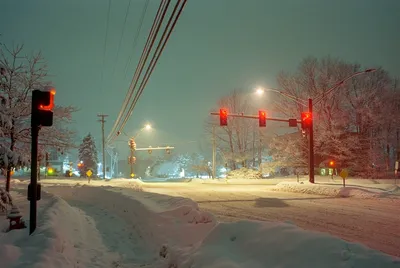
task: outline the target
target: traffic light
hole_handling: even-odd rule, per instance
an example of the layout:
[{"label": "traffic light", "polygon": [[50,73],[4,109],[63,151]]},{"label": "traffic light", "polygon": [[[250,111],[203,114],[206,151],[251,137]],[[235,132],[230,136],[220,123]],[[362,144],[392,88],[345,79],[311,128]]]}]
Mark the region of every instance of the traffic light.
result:
[{"label": "traffic light", "polygon": [[32,126],[53,126],[53,117],[54,99],[55,91],[56,90],[52,89],[49,91],[33,90],[32,95]]},{"label": "traffic light", "polygon": [[129,146],[132,150],[136,150],[136,144],[134,140],[134,138],[131,138],[129,141]]},{"label": "traffic light", "polygon": [[261,110],[259,112],[259,127],[266,127],[266,112]]},{"label": "traffic light", "polygon": [[148,149],[148,153],[151,154],[152,154],[152,149]]},{"label": "traffic light", "polygon": [[220,126],[227,126],[228,117],[228,113],[227,109],[220,109]]},{"label": "traffic light", "polygon": [[135,164],[136,162],[136,157],[132,156],[129,156],[128,159],[128,163],[131,164]]},{"label": "traffic light", "polygon": [[166,149],[166,153],[169,154],[171,153],[170,149]]},{"label": "traffic light", "polygon": [[302,112],[301,115],[301,125],[302,129],[306,129],[310,128],[310,127],[312,123],[312,113],[308,112]]},{"label": "traffic light", "polygon": [[335,163],[332,159],[330,162],[329,160],[329,165],[330,167],[334,167],[335,165]]}]

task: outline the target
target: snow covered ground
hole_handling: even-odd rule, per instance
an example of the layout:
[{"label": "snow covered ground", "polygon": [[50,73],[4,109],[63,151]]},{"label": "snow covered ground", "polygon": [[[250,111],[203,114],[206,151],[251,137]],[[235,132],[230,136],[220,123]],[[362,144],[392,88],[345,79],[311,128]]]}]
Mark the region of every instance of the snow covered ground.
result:
[{"label": "snow covered ground", "polygon": [[[297,227],[290,222],[282,223],[275,222],[243,221],[224,223],[218,223],[211,214],[201,211],[196,202],[185,198],[146,192],[137,187],[118,188],[106,187],[92,187],[76,185],[47,187],[40,204],[38,229],[33,236],[28,237],[27,229],[2,233],[0,237],[0,253],[1,267],[142,267],[188,268],[263,267],[386,267],[400,267],[399,260],[357,244],[347,242],[322,233],[306,231]],[[13,191],[14,198],[27,220],[28,204],[22,190]],[[6,221],[0,223],[5,227]]]},{"label": "snow covered ground", "polygon": [[276,191],[283,191],[308,194],[313,194],[329,196],[334,197],[345,197],[368,198],[378,198],[383,197],[400,198],[400,187],[396,185],[362,185],[356,185],[344,187],[342,184],[327,184],[329,183],[312,184],[308,182],[303,182],[299,183],[295,182],[279,182],[273,189]]}]

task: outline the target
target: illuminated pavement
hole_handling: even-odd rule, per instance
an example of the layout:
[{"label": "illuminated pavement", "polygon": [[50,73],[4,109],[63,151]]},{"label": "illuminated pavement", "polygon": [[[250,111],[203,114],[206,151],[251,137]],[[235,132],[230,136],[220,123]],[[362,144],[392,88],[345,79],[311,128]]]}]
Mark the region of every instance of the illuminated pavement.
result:
[{"label": "illuminated pavement", "polygon": [[267,221],[289,221],[303,228],[330,233],[349,241],[360,242],[370,247],[392,255],[400,256],[400,200],[387,198],[373,199],[339,198],[272,191],[273,186],[265,185],[228,185],[177,183],[156,183],[143,185],[144,190],[150,192],[173,196],[180,196],[190,198],[197,202],[202,210],[210,211],[221,221],[235,221],[245,219]]}]

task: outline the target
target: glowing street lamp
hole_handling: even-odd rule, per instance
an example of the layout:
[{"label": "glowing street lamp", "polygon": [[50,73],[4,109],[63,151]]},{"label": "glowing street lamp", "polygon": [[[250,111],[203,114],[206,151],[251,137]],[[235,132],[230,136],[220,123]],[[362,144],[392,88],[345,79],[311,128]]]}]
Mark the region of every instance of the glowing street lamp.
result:
[{"label": "glowing street lamp", "polygon": [[263,88],[259,87],[260,88],[257,88],[255,92],[256,94],[261,96],[262,95],[266,92],[265,91]]},{"label": "glowing street lamp", "polygon": [[149,124],[146,124],[144,128],[147,130],[151,130],[152,128],[153,127]]}]

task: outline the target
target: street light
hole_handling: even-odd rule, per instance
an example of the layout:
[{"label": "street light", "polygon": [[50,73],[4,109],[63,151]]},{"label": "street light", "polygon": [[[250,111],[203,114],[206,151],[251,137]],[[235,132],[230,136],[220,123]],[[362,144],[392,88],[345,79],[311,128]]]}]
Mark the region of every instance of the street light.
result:
[{"label": "street light", "polygon": [[260,88],[257,88],[255,92],[256,94],[261,96],[262,95],[264,94],[265,90],[263,88],[259,87]]},{"label": "street light", "polygon": [[[308,102],[308,113],[310,114],[311,120],[308,125],[309,133],[309,183],[315,183],[314,168],[314,144],[313,121],[313,99],[309,97]],[[342,80],[339,81],[325,92],[321,94],[315,98],[315,104],[319,103],[331,93],[341,86],[346,82],[352,78],[364,74],[374,72],[377,70],[375,69],[367,69],[363,71],[356,72]],[[266,89],[268,90],[263,89],[263,91],[269,91],[278,93],[300,104],[305,107],[307,107],[307,101],[286,93],[282,91],[275,89]],[[256,92],[260,92],[258,88]]]},{"label": "street light", "polygon": [[134,134],[134,139],[136,139],[144,130],[148,131],[152,130],[152,126],[149,124],[147,124],[139,130],[136,134],[135,136]]}]

